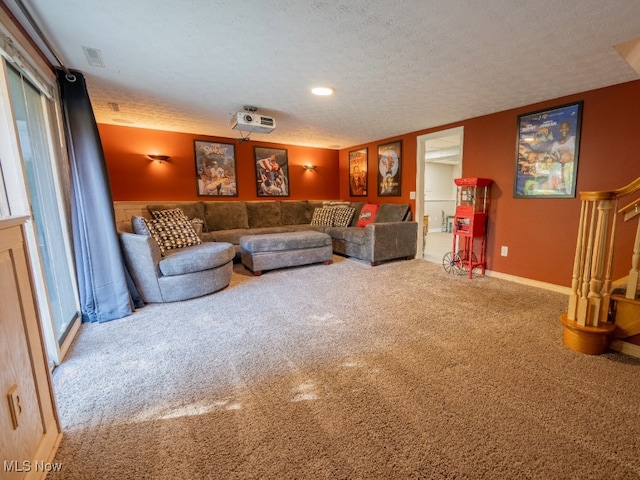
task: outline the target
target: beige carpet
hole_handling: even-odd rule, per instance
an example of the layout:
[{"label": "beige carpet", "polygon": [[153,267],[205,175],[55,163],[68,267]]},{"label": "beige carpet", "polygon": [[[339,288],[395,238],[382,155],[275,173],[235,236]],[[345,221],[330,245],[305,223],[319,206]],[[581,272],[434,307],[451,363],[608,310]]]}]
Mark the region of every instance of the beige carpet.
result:
[{"label": "beige carpet", "polygon": [[559,316],[567,307],[564,295],[488,277],[454,277],[445,273],[441,265],[420,260],[389,262],[373,268],[362,262],[335,256],[336,263],[274,271],[255,278],[236,265],[231,286],[217,294],[176,304],[148,305],[130,317],[105,324],[84,325],[65,362],[53,372],[64,437],[55,460],[62,463],[62,472],[49,474],[50,479],[640,479],[640,362],[615,353],[594,357],[575,353],[562,345]]}]

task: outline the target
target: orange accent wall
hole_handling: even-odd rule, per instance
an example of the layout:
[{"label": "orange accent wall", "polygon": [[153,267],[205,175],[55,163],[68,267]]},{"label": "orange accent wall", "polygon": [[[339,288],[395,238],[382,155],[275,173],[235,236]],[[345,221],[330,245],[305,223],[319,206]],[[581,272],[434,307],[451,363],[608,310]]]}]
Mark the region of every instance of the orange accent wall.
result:
[{"label": "orange accent wall", "polygon": [[[409,199],[409,192],[416,190],[416,164],[417,136],[459,126],[464,126],[463,177],[483,177],[493,179],[486,252],[488,270],[570,287],[581,203],[578,196],[574,199],[513,199],[518,115],[582,100],[583,108],[576,191],[613,190],[626,185],[640,176],[640,158],[637,139],[640,135],[640,80],[600,89],[581,93],[438,127],[353,147],[340,151],[341,198],[354,200],[360,197],[349,197],[348,174],[348,151],[368,146],[369,199],[376,203],[377,145],[400,139],[403,143],[402,197],[395,197],[398,202],[410,202],[415,213],[415,201]],[[626,276],[630,268],[637,221],[625,222],[618,223],[614,279]],[[500,249],[502,245],[510,247],[508,257],[500,257]],[[633,199],[622,200],[621,207]],[[393,201],[391,197],[385,197],[385,201]]]},{"label": "orange accent wall", "polygon": [[[417,134],[413,133],[368,143],[340,151],[340,195],[341,199],[357,202],[365,201],[376,204],[385,203],[406,203],[410,205],[411,211],[415,213],[415,201],[410,199],[410,191],[415,191],[416,185],[416,176]],[[397,141],[401,140],[401,169],[402,183],[400,196],[378,196],[378,146]],[[367,196],[350,196],[349,175],[349,152],[367,147]]]},{"label": "orange accent wall", "polygon": [[[638,154],[637,138],[640,134],[640,80],[600,89],[563,97],[446,125],[354,146],[340,151],[255,142],[236,144],[239,197],[197,197],[193,145],[195,139],[234,144],[235,139],[175,133],[102,124],[98,126],[103,144],[114,200],[257,200],[253,151],[255,145],[273,146],[288,149],[291,190],[291,199],[340,199],[354,201],[409,203],[415,213],[415,202],[408,197],[416,188],[417,136],[459,126],[464,126],[463,176],[493,178],[486,252],[487,268],[492,271],[570,287],[580,207],[579,197],[572,199],[514,199],[513,195],[518,115],[582,100],[583,109],[576,191],[615,190],[640,177],[640,158]],[[397,140],[402,140],[402,195],[397,197],[377,197],[377,146]],[[368,197],[353,197],[349,195],[348,155],[351,150],[368,147]],[[628,275],[637,222],[620,222],[618,227],[614,279]],[[147,153],[160,153],[172,156],[170,163],[159,165],[144,158]],[[301,166],[309,161],[319,166],[316,171],[306,172]],[[500,247],[509,246],[509,257],[500,257]]]},{"label": "orange accent wall", "polygon": [[[214,137],[111,125],[99,124],[98,127],[105,156],[114,201],[157,200],[185,201],[204,200],[208,201],[229,200],[312,199],[338,199],[340,195],[338,152],[334,150],[252,141],[240,143],[234,138]],[[228,197],[198,196],[194,150],[194,140],[201,140],[235,144],[238,197]],[[266,146],[287,149],[290,186],[290,197],[257,197],[254,155],[254,146]],[[146,155],[151,153],[170,155],[171,161],[159,164],[146,159]],[[309,162],[317,166],[316,170],[308,171],[301,166]]]}]

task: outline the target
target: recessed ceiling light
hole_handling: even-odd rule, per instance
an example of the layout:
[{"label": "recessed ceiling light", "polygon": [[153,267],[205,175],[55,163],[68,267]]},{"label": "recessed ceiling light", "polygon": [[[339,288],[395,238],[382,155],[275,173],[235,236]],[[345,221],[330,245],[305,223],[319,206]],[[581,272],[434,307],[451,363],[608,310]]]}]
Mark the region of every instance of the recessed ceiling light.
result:
[{"label": "recessed ceiling light", "polygon": [[320,87],[315,87],[311,89],[311,91],[314,95],[323,96],[327,96],[332,95],[335,91],[336,90],[332,87],[324,86],[318,86]]}]

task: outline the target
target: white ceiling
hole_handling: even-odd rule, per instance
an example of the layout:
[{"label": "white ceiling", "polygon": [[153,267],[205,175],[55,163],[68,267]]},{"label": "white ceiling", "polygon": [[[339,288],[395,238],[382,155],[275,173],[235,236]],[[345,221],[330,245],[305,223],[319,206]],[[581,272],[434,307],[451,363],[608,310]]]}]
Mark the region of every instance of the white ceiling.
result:
[{"label": "white ceiling", "polygon": [[[329,148],[345,148],[570,94],[639,79],[639,74],[623,59],[613,46],[640,37],[640,1],[636,0],[307,0],[22,0],[68,68],[84,72],[97,121],[101,123],[225,137],[240,137],[228,125],[229,114],[243,109],[244,105],[259,106],[259,113],[276,118],[277,129],[269,134],[250,134],[253,140]],[[100,49],[105,68],[89,66],[82,47]],[[311,96],[309,89],[318,83],[335,86],[336,94],[328,98]],[[120,112],[111,111],[108,103],[118,103]],[[5,0],[12,10],[14,0]]]},{"label": "white ceiling", "polygon": [[425,162],[430,163],[438,163],[455,165],[459,164],[461,157],[460,134],[452,134],[425,141]]}]

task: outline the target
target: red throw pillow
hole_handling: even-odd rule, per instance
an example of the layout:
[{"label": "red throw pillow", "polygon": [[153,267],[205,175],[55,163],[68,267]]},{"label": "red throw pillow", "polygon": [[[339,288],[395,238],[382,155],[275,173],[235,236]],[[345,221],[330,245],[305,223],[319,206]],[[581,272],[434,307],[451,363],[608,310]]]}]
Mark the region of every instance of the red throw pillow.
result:
[{"label": "red throw pillow", "polygon": [[378,211],[379,205],[373,204],[365,204],[362,208],[358,220],[357,227],[364,228],[368,224],[373,222]]}]

